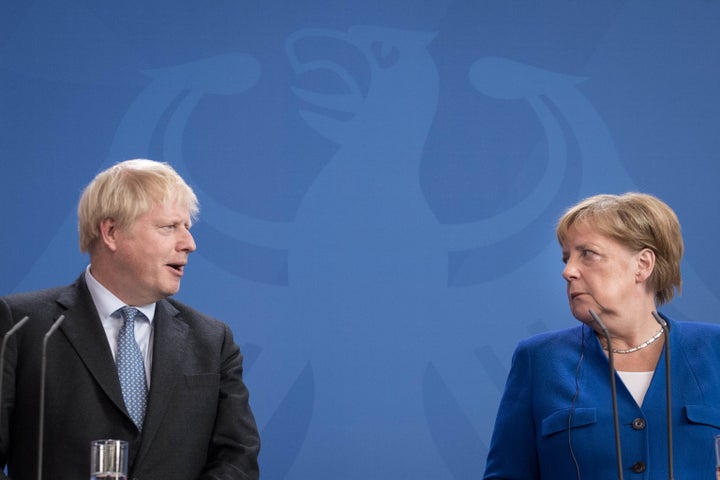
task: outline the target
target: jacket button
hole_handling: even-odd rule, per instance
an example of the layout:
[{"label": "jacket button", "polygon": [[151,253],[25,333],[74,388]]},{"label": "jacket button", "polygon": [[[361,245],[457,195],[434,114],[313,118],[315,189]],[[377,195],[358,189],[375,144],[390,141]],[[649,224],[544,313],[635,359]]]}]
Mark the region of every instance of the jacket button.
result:
[{"label": "jacket button", "polygon": [[633,420],[632,424],[632,428],[636,430],[643,430],[646,426],[646,421],[642,418],[637,418]]},{"label": "jacket button", "polygon": [[631,468],[634,473],[642,473],[646,470],[646,466],[644,462],[639,461],[634,464],[633,464]]}]

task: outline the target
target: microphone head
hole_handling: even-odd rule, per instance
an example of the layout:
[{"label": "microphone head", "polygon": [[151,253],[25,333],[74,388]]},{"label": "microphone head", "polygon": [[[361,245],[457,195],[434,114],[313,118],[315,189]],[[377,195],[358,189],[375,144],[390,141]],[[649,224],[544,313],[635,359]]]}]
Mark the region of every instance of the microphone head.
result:
[{"label": "microphone head", "polygon": [[666,320],[655,311],[651,312],[654,318],[661,326],[666,332],[669,330],[669,326]]},{"label": "microphone head", "polygon": [[610,336],[607,328],[600,318],[598,314],[595,313],[593,309],[588,309],[589,313],[595,322],[606,336]]},{"label": "microphone head", "polygon": [[25,316],[8,330],[3,337],[7,338],[11,336],[21,329],[29,319],[29,316]]}]

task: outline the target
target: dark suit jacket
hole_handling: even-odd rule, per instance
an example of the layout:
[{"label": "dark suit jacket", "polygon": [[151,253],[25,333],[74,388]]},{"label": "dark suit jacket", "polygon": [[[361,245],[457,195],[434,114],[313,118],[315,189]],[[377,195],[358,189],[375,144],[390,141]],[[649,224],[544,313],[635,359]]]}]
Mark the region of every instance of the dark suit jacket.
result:
[{"label": "dark suit jacket", "polygon": [[130,441],[129,478],[143,480],[252,479],[259,478],[257,460],[260,443],[256,425],[248,403],[248,392],[242,380],[242,356],[228,326],[171,299],[158,301],[154,321],[153,360],[148,405],[143,431],[139,432],[126,413],[114,359],[83,276],[71,286],[8,296],[0,299],[0,336],[27,314],[31,319],[9,342],[6,357],[0,437],[0,468],[7,464],[9,476],[14,480],[37,479],[38,421],[43,337],[57,317],[65,314],[65,321],[48,341],[45,404],[43,477],[56,480],[89,478],[89,446],[92,439],[110,438]]}]

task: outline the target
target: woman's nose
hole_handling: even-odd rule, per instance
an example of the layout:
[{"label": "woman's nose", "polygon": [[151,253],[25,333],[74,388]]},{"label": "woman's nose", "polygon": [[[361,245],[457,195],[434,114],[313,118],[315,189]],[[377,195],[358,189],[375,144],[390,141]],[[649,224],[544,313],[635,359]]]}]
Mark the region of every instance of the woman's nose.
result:
[{"label": "woman's nose", "polygon": [[566,263],[564,268],[562,272],[562,277],[567,281],[569,281],[574,278],[577,278],[577,270],[574,265],[574,263],[570,260],[569,259]]}]

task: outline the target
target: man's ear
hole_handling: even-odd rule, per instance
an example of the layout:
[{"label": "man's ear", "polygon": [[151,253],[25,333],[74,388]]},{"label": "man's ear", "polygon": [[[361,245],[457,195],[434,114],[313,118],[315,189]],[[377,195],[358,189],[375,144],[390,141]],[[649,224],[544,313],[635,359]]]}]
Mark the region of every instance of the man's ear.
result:
[{"label": "man's ear", "polygon": [[637,262],[637,266],[636,277],[639,282],[645,282],[651,275],[654,270],[655,262],[656,259],[654,251],[648,248],[645,248],[638,253]]},{"label": "man's ear", "polygon": [[106,246],[106,248],[113,252],[117,250],[117,234],[119,229],[116,221],[112,218],[104,218],[100,223],[100,233],[102,244]]}]

